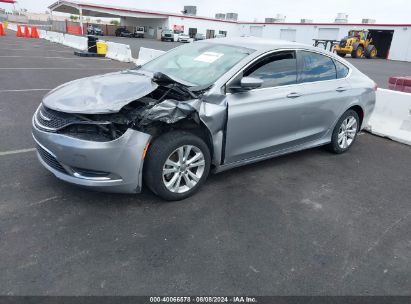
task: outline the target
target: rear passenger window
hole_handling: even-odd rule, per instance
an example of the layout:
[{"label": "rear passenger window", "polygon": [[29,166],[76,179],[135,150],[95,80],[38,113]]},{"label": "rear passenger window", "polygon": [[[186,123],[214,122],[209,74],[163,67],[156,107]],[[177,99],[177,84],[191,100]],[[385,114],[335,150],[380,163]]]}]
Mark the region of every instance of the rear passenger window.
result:
[{"label": "rear passenger window", "polygon": [[328,80],[337,79],[336,67],[332,59],[326,56],[317,53],[302,51],[301,50],[299,60],[299,83],[302,83]]},{"label": "rear passenger window", "polygon": [[337,76],[338,79],[343,78],[345,78],[348,74],[350,69],[343,64],[336,60],[334,60],[335,66],[336,66]]},{"label": "rear passenger window", "polygon": [[244,72],[244,76],[247,76],[262,79],[264,82],[262,87],[270,87],[281,86],[285,85],[296,84],[297,78],[297,62],[294,50],[291,52],[283,52],[277,53],[273,55],[268,56],[260,60],[255,64],[249,68]]}]

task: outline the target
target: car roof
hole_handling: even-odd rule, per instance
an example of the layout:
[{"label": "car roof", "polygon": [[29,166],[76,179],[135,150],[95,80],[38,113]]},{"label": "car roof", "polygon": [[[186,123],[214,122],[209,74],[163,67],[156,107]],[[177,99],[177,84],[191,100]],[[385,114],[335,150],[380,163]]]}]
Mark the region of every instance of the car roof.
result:
[{"label": "car roof", "polygon": [[283,48],[290,48],[294,49],[301,48],[310,49],[314,49],[318,50],[319,49],[312,46],[283,40],[279,40],[262,38],[256,37],[246,36],[244,37],[229,37],[214,39],[210,39],[203,43],[212,43],[223,44],[241,47],[252,49],[259,51],[263,51],[276,49]]}]

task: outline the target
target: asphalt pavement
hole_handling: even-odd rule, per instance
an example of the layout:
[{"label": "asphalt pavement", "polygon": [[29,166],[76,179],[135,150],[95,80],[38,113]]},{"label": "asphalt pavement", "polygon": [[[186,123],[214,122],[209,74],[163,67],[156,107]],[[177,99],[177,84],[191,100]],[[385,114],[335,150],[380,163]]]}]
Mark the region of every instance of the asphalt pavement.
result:
[{"label": "asphalt pavement", "polygon": [[194,197],[178,202],[164,203],[146,189],[140,195],[125,195],[100,193],[73,186],[57,179],[38,163],[31,134],[31,118],[43,95],[59,84],[82,77],[124,69],[133,65],[104,59],[89,59],[74,56],[72,49],[42,40],[19,39],[9,35],[0,39],[0,295],[7,295],[266,295],[411,295],[411,189],[410,185],[411,147],[365,133],[361,134],[350,152],[343,155],[330,154],[322,148],[313,149],[247,166],[212,176]]}]

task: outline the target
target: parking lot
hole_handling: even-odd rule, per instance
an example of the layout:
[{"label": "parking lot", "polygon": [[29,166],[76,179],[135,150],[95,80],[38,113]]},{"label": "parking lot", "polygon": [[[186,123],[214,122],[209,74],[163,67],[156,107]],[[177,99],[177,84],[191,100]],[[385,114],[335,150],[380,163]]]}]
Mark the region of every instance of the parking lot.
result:
[{"label": "parking lot", "polygon": [[[133,65],[109,60],[75,57],[72,49],[43,40],[17,39],[11,32],[0,40],[0,294],[17,295],[146,295],[150,294],[185,295],[251,294],[256,295],[409,295],[411,283],[411,189],[410,185],[411,147],[365,133],[361,134],[350,152],[343,155],[332,155],[320,147],[211,176],[197,195],[180,202],[163,202],[145,189],[141,195],[126,195],[99,193],[76,187],[59,180],[41,166],[37,160],[31,135],[31,118],[43,95],[58,85],[77,78],[124,69]],[[404,69],[403,63],[363,60],[358,67],[379,77],[380,73],[395,74],[395,69]],[[135,43],[149,47],[174,45],[166,43],[146,44],[146,39],[134,39]],[[390,66],[388,72],[378,68],[378,64]]]}]

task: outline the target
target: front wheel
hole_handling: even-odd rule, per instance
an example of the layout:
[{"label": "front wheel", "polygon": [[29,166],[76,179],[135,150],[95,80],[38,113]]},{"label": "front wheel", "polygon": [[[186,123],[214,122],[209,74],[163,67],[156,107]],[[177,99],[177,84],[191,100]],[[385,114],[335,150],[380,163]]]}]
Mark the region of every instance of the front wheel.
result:
[{"label": "front wheel", "polygon": [[332,138],[331,142],[328,147],[330,151],[335,153],[340,154],[344,153],[349,150],[352,145],[355,141],[360,127],[360,123],[358,114],[353,110],[347,110],[341,117],[337,123],[333,131]]},{"label": "front wheel", "polygon": [[369,59],[375,59],[377,56],[377,50],[374,45],[368,45],[368,47],[366,49],[366,58]]},{"label": "front wheel", "polygon": [[353,49],[352,54],[351,53],[352,58],[362,58],[364,53],[364,50],[362,46],[360,45],[357,46],[357,47]]},{"label": "front wheel", "polygon": [[209,173],[211,160],[209,149],[205,142],[199,137],[189,132],[183,131],[173,131],[162,135],[151,144],[147,155],[144,167],[144,178],[147,185],[152,191],[163,199],[172,201],[185,199],[195,193],[205,181]]}]

